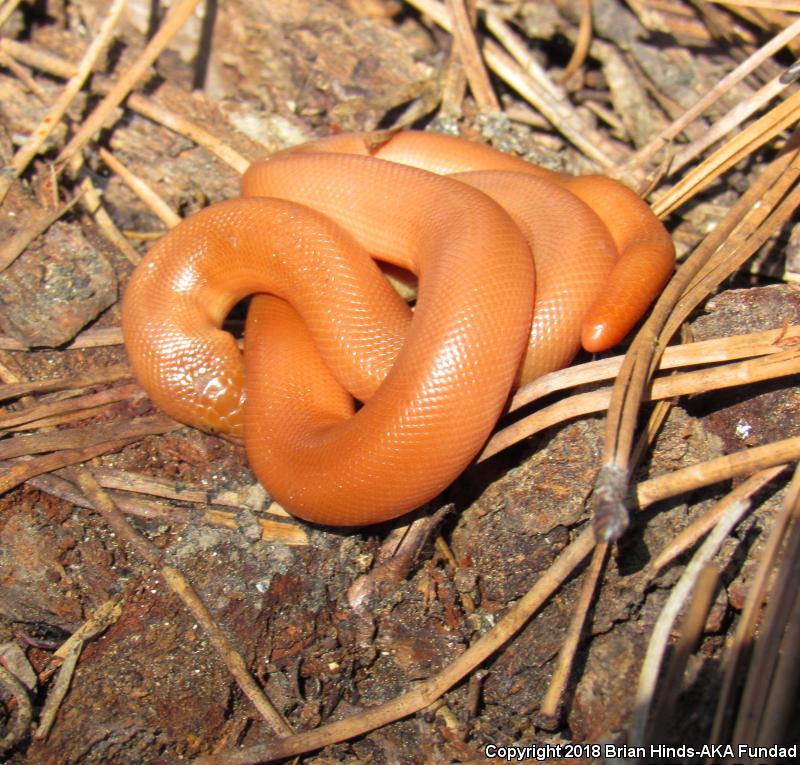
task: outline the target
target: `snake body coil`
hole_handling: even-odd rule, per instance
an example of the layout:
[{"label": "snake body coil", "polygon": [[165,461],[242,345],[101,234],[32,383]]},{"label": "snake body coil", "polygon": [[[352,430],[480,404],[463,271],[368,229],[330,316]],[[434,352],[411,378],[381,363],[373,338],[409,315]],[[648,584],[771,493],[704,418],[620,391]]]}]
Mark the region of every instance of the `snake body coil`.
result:
[{"label": "snake body coil", "polygon": [[[391,519],[420,505],[443,490],[477,454],[499,416],[512,386],[568,364],[581,345],[594,352],[613,345],[633,326],[671,273],[675,254],[669,236],[644,203],[623,185],[603,177],[567,178],[474,143],[433,134],[406,132],[371,150],[366,135],[345,135],[314,142],[250,166],[242,181],[242,198],[213,205],[186,220],[161,239],[137,268],[125,294],[122,314],[125,342],[138,379],[155,403],[175,418],[204,429],[244,437],[250,464],[271,495],[298,517],[327,525],[361,525]],[[387,283],[374,259],[391,263],[418,274],[420,289],[413,314]],[[254,293],[246,324],[244,360],[221,324],[234,303]],[[354,398],[365,403],[356,413]]]}]

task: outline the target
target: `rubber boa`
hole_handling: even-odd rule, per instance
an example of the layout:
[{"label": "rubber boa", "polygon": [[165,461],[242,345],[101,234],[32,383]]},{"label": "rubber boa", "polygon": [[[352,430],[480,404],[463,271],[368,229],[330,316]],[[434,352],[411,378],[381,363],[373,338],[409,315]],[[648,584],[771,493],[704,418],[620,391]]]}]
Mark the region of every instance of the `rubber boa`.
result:
[{"label": "rubber boa", "polygon": [[[675,252],[668,234],[643,201],[621,183],[599,176],[568,178],[473,142],[408,130],[374,148],[368,134],[349,134],[316,141],[253,164],[243,176],[241,198],[217,203],[185,220],[157,243],[134,272],[124,296],[122,324],[127,350],[139,381],[157,405],[175,418],[208,431],[243,437],[252,469],[273,498],[298,517],[320,524],[354,526],[389,520],[425,503],[449,485],[477,454],[503,410],[511,387],[569,363],[581,345],[594,352],[618,342],[636,322],[672,272]],[[375,259],[411,270],[420,280],[413,312],[388,285]],[[253,294],[246,323],[244,356],[221,326],[232,305]]]}]

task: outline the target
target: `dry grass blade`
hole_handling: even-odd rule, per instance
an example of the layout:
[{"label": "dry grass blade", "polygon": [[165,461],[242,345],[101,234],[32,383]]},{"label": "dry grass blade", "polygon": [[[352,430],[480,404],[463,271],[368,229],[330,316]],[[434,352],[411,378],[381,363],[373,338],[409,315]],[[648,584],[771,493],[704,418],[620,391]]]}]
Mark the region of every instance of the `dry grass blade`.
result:
[{"label": "dry grass blade", "polygon": [[447,9],[450,15],[453,39],[464,69],[471,90],[482,113],[496,113],[501,111],[500,105],[491,86],[480,51],[464,0],[446,0]]},{"label": "dry grass blade", "polygon": [[709,147],[721,139],[726,137],[733,131],[745,120],[788,87],[781,80],[780,76],[776,77],[747,99],[740,102],[725,115],[714,122],[710,128],[675,155],[669,165],[669,176],[677,174],[688,164],[696,159]]},{"label": "dry grass blade", "polygon": [[0,415],[0,429],[6,429],[21,425],[30,425],[38,420],[67,412],[71,413],[90,408],[103,404],[129,400],[136,395],[143,395],[138,385],[132,384],[120,386],[99,392],[62,400],[33,405],[22,410],[10,412]]},{"label": "dry grass blade", "polygon": [[665,323],[664,335],[674,333],[680,325],[718,283],[739,268],[755,250],[791,216],[797,203],[797,188],[788,193],[800,176],[800,155],[794,150],[779,157],[769,167],[747,190],[713,231],[700,245],[680,270],[674,282],[679,282],[681,294]]},{"label": "dry grass blade", "polygon": [[800,468],[795,468],[795,474],[781,512],[773,525],[767,542],[762,552],[756,574],[748,590],[746,601],[729,649],[723,657],[724,674],[710,739],[711,743],[722,743],[731,739],[731,728],[735,711],[734,696],[742,681],[744,664],[750,653],[755,637],[756,626],[780,550],[786,538],[787,529],[791,522],[796,522],[794,505],[800,486]]},{"label": "dry grass blade", "polygon": [[546,90],[542,90],[522,67],[498,45],[489,39],[484,45],[484,54],[492,70],[524,98],[556,128],[572,144],[604,171],[609,170],[624,159],[626,155],[619,145],[612,142],[601,133],[585,125],[584,120],[562,102],[553,98]]},{"label": "dry grass blade", "polygon": [[99,155],[108,167],[117,174],[138,198],[143,201],[152,212],[168,227],[174,227],[181,221],[181,217],[145,182],[131,171],[118,159],[112,153],[101,147],[98,151]]},{"label": "dry grass blade", "polygon": [[460,57],[456,54],[455,49],[451,49],[450,54],[439,79],[440,102],[437,117],[446,120],[460,118],[463,114],[463,102],[467,92],[468,83]]},{"label": "dry grass blade", "polygon": [[[797,467],[784,504],[783,513],[789,521],[779,525],[783,532],[783,549],[779,552],[777,573],[763,617],[758,639],[755,643],[732,738],[734,744],[772,745],[789,731],[782,726],[792,717],[791,710],[798,681],[797,666],[789,664],[796,655],[800,613],[798,603],[800,575],[800,467]],[[776,546],[774,553],[781,548]]]},{"label": "dry grass blade", "polygon": [[27,455],[41,451],[53,451],[45,456],[32,459],[20,459],[9,466],[0,478],[0,493],[6,492],[31,478],[108,453],[115,452],[147,435],[161,434],[182,427],[178,423],[164,416],[156,416],[148,418],[90,428],[79,428],[71,431],[63,430],[13,438],[3,442],[4,453]]},{"label": "dry grass blade", "polygon": [[673,406],[674,401],[670,399],[663,399],[656,402],[648,416],[646,424],[643,428],[632,450],[631,458],[632,464],[639,464],[647,451],[651,448],[667,417]]},{"label": "dry grass blade", "polygon": [[593,0],[581,0],[581,13],[577,41],[574,49],[561,77],[561,82],[567,82],[580,68],[583,64],[589,51],[592,37],[592,12]]},{"label": "dry grass blade", "polygon": [[[773,676],[774,680],[762,716],[756,740],[758,746],[769,747],[775,740],[783,740],[792,732],[795,721],[795,704],[800,683],[797,669],[800,662],[800,600],[796,586],[792,598],[788,596],[782,600],[786,607],[786,617],[782,624],[767,622],[768,628],[777,629],[785,626],[782,640],[778,648]],[[793,566],[794,584],[797,580],[798,566]]]},{"label": "dry grass blade", "polygon": [[18,7],[20,4],[21,0],[7,0],[4,4],[0,5],[0,28],[4,25]]},{"label": "dry grass blade", "polygon": [[[529,79],[533,91],[543,94],[545,103],[552,103],[572,115],[568,121],[581,120],[580,116],[574,112],[564,89],[552,80],[545,70],[530,53],[526,41],[516,33],[508,23],[494,9],[488,8],[486,14],[486,26],[500,43],[502,47],[522,69]],[[531,102],[533,106],[538,108],[540,104]]]},{"label": "dry grass blade", "polygon": [[[586,122],[572,105],[553,94],[560,91],[545,74],[541,74],[550,84],[542,87],[510,56],[492,40],[486,40],[482,47],[482,55],[490,69],[527,100],[568,140],[602,168],[609,168],[625,159],[627,152],[622,146],[614,143]],[[448,32],[452,32],[449,16],[443,3],[433,0],[406,0],[411,6],[428,15],[440,26]],[[504,29],[505,40],[514,39],[514,34],[490,9],[486,15],[487,25],[494,35],[497,29]],[[525,45],[519,43],[520,53]]]},{"label": "dry grass blade", "polygon": [[732,502],[748,501],[760,490],[786,469],[787,465],[777,465],[754,474],[748,478],[731,491],[726,497],[680,532],[665,549],[664,548],[648,566],[654,574],[689,549],[715,526]]},{"label": "dry grass blade", "polygon": [[668,215],[708,186],[717,178],[730,168],[797,122],[800,117],[800,90],[791,95],[788,99],[773,107],[770,111],[727,142],[709,157],[688,173],[653,206],[654,211],[660,216]]},{"label": "dry grass blade", "polygon": [[710,2],[726,6],[740,6],[747,8],[773,10],[782,10],[796,13],[800,11],[800,3],[796,0],[707,0]]},{"label": "dry grass blade", "polygon": [[[800,325],[790,325],[783,328],[667,347],[660,360],[659,367],[661,371],[683,367],[731,361],[774,353],[783,346],[790,346],[800,341]],[[512,400],[508,411],[512,412],[543,397],[572,387],[615,379],[619,372],[625,357],[617,356],[569,367],[540,377],[517,391]]]},{"label": "dry grass blade", "polygon": [[91,113],[82,126],[60,153],[56,161],[57,165],[64,165],[85,146],[104,125],[117,107],[144,75],[160,54],[180,29],[199,4],[200,0],[182,0],[172,8],[161,26],[142,52],[132,64],[112,87],[109,92]]},{"label": "dry grass blade", "polygon": [[[608,541],[618,538],[627,524],[624,502],[635,428],[641,403],[649,380],[668,341],[689,314],[719,281],[741,265],[769,235],[789,219],[800,200],[800,187],[796,186],[784,199],[788,190],[798,177],[798,150],[792,149],[774,160],[756,180],[713,231],[680,268],[667,287],[633,342],[617,379],[609,406],[602,467],[597,480],[594,498],[594,510],[599,538]],[[702,289],[691,289],[703,279],[704,269],[718,263],[712,259],[721,247],[723,252],[713,280],[703,281]],[[724,247],[737,229],[741,238],[733,241],[739,246],[732,251]]]},{"label": "dry grass blade", "polygon": [[645,742],[646,727],[654,697],[659,672],[669,641],[673,626],[681,610],[692,592],[696,587],[701,574],[716,554],[727,536],[750,508],[749,502],[742,500],[728,504],[727,509],[687,567],[678,583],[674,586],[653,630],[642,668],[637,691],[634,715],[629,736],[629,740],[632,746],[643,746]]},{"label": "dry grass blade", "polygon": [[[114,0],[105,18],[97,35],[88,48],[76,70],[38,126],[16,153],[11,162],[11,167],[14,177],[19,177],[25,169],[63,117],[67,109],[83,86],[99,57],[110,43],[117,24],[126,5],[126,0]],[[4,184],[0,178],[0,204],[4,199],[10,184]]]},{"label": "dry grass blade", "polygon": [[719,568],[712,563],[707,563],[700,570],[693,588],[684,605],[685,614],[681,622],[677,639],[672,642],[664,678],[653,690],[656,700],[652,717],[648,725],[645,740],[655,742],[664,740],[666,732],[662,735],[659,729],[664,727],[666,721],[675,720],[675,710],[683,684],[683,677],[691,655],[701,638],[711,608],[714,602],[714,597],[719,581]]},{"label": "dry grass blade", "polygon": [[[639,401],[670,399],[678,396],[702,393],[800,373],[800,348],[790,348],[770,356],[656,378],[642,393]],[[605,388],[585,393],[580,393],[541,409],[496,432],[488,442],[478,458],[479,463],[546,428],[585,414],[600,412],[610,407],[614,394],[613,389]],[[619,491],[627,491],[623,484]]]},{"label": "dry grass blade", "polygon": [[591,562],[583,581],[579,598],[574,604],[574,611],[562,646],[559,652],[557,663],[547,691],[540,707],[540,714],[547,718],[555,719],[572,669],[581,634],[600,580],[609,549],[607,545],[601,543],[595,547]]},{"label": "dry grass blade", "polygon": [[[250,164],[249,160],[241,155],[227,144],[201,127],[150,98],[138,93],[131,93],[125,103],[129,108],[154,122],[189,138],[212,153],[239,173],[243,173]],[[74,76],[75,68],[73,64],[51,53],[14,40],[0,38],[0,51],[5,51],[31,66],[57,77],[68,78]],[[108,83],[100,82],[96,88],[98,92],[109,94],[111,87]],[[231,125],[226,125],[226,130],[232,130]]]},{"label": "dry grass blade", "polygon": [[778,51],[800,34],[800,19],[798,19],[756,51],[732,71],[682,115],[665,128],[629,159],[628,166],[632,168],[643,166],[658,152],[732,88]]},{"label": "dry grass blade", "polygon": [[[778,203],[782,195],[783,187],[795,182],[800,170],[800,161],[795,160],[781,179],[763,195],[761,206],[746,215],[740,226],[734,230],[728,240],[707,262],[689,284],[665,326],[664,334],[676,331],[691,311],[713,292],[717,285],[741,268],[750,257],[791,219],[800,203],[800,186],[796,186]],[[770,213],[760,222],[764,213]]]}]

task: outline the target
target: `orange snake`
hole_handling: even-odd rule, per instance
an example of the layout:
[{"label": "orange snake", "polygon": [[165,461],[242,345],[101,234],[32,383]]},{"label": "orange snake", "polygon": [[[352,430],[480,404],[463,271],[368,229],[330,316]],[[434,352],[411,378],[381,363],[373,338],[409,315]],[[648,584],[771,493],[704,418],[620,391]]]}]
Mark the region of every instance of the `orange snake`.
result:
[{"label": "orange snake", "polygon": [[[123,330],[128,353],[140,383],[157,405],[175,418],[208,431],[243,436],[253,472],[276,500],[300,518],[328,525],[363,525],[393,518],[425,503],[445,488],[475,457],[500,415],[512,386],[568,364],[582,344],[589,351],[603,350],[620,340],[638,320],[673,270],[674,249],[667,232],[645,204],[624,185],[600,176],[565,177],[463,139],[412,131],[399,133],[376,149],[368,148],[369,135],[342,135],[310,143],[252,165],[242,178],[242,198],[217,203],[182,222],[153,247],[131,277],[123,302]],[[373,257],[412,271],[419,276],[418,298],[413,313],[389,286]],[[219,328],[233,304],[254,293],[246,324],[244,360],[232,336]]]}]

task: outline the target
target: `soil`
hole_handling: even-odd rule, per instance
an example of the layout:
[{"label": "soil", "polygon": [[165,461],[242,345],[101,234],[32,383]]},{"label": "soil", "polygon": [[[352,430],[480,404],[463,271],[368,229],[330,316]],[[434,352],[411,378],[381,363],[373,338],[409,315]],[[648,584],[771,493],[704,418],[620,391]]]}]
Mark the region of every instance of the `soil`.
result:
[{"label": "soil", "polygon": [[[176,496],[116,491],[130,522],[193,586],[274,705],[296,731],[311,729],[390,701],[441,670],[496,624],[590,521],[589,502],[603,447],[603,415],[564,422],[467,471],[425,514],[452,504],[402,573],[362,587],[407,519],[355,532],[308,526],[284,517],[257,488],[240,445],[177,425],[124,444],[86,463],[106,482],[156,479]],[[33,674],[34,721],[53,686],[54,650],[110,598],[122,603],[118,619],[84,645],[69,688],[46,738],[25,737],[6,757],[14,765],[171,764],[272,740],[274,733],[236,684],[209,636],[155,569],[75,493],[75,473],[62,466],[48,483],[33,477],[0,497],[0,648],[16,645]],[[162,55],[139,92],[210,131],[249,160],[326,133],[384,127],[425,94],[437,90],[451,38],[412,6],[393,0],[232,0],[200,6],[215,19],[207,67],[198,69],[199,12]],[[692,551],[655,573],[649,566],[654,556],[737,484],[728,481],[656,504],[634,515],[629,531],[612,550],[556,717],[539,712],[585,578],[580,568],[508,644],[427,710],[293,761],[406,764],[481,761],[487,745],[624,741],[631,724],[639,673],[655,622]],[[69,346],[81,332],[113,332],[119,325],[119,299],[134,266],[105,236],[92,216],[79,204],[32,243],[0,277],[0,363],[4,383],[49,380],[112,371],[127,360],[121,343]],[[731,51],[710,36],[699,15],[687,16],[682,34],[648,31],[627,4],[595,2],[596,47],[571,95],[578,102],[594,92],[622,124],[597,128],[629,148],[642,145],[729,69]],[[87,150],[85,170],[101,190],[104,208],[140,254],[166,227],[100,158],[96,147],[105,146],[182,216],[237,194],[238,173],[205,148],[126,107]],[[719,582],[672,711],[656,720],[655,739],[664,744],[707,744],[722,680],[722,652],[737,623],[766,537],[786,495],[785,475],[766,487],[716,558]],[[800,434],[800,394],[795,382],[783,378],[684,398],[673,405],[633,482]],[[764,274],[740,276],[736,289],[723,289],[692,317],[687,336],[702,340],[800,324],[800,293]],[[450,130],[569,172],[592,171],[590,160],[543,123],[482,114],[469,96],[459,114],[425,118],[417,125]],[[20,5],[1,34],[76,63],[107,10],[108,2],[78,0]],[[528,39],[543,67],[562,70],[573,47],[580,3],[494,3]],[[0,211],[0,241],[8,241],[51,203],[50,165],[70,133],[63,128],[7,196]],[[0,157],[6,165],[46,108],[0,60]],[[692,248],[746,184],[752,166],[736,168],[686,213],[667,220],[682,255]],[[96,83],[122,69],[144,46],[152,3],[129,1],[115,43],[97,69]],[[92,429],[158,414],[137,389],[75,419],[35,427]],[[73,133],[98,99],[84,90],[69,110]],[[63,80],[31,68],[47,101],[56,98]],[[518,95],[494,80],[504,108],[520,107]],[[0,713],[0,737],[16,707],[3,692]],[[728,97],[735,104],[755,87],[747,82]],[[66,172],[60,182],[69,197],[79,184]],[[62,400],[62,393],[35,393],[37,403]],[[204,493],[205,501],[180,499],[193,489]],[[102,392],[131,380],[90,386]]]}]

